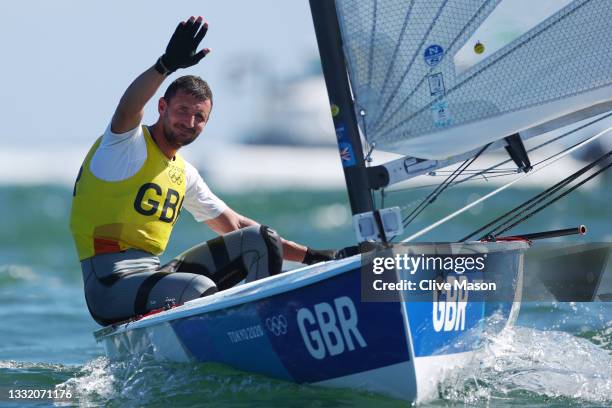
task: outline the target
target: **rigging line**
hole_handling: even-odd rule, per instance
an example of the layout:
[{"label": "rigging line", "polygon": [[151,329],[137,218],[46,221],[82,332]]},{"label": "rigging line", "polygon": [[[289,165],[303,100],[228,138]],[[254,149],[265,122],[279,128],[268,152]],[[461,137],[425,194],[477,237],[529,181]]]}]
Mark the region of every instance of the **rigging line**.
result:
[{"label": "rigging line", "polygon": [[[386,194],[399,193],[411,191],[415,191],[425,189],[431,188],[439,186],[439,182],[435,184],[431,184],[419,186],[400,188],[392,190],[387,191]],[[486,177],[485,178],[486,182],[490,179],[502,177],[506,177],[519,174],[515,170],[514,172],[505,174],[498,174]],[[464,180],[463,179],[452,183],[449,187],[450,188],[456,187],[457,185],[462,184]],[[466,182],[470,180],[465,180]]]},{"label": "rigging line", "polygon": [[[378,110],[377,115],[374,121],[375,125],[379,123],[385,115],[384,113],[397,94],[398,90],[414,63],[430,33],[434,29],[435,24],[449,0],[445,0],[438,9],[434,18],[433,19],[426,32],[422,37],[421,41],[415,49],[409,63],[405,66],[407,67],[397,85],[394,89],[389,99],[387,99],[382,109]],[[414,0],[411,3],[409,10],[405,17],[401,35],[399,41],[397,41],[391,60],[383,80],[383,87],[380,93],[381,96],[385,95],[389,82],[389,77],[397,59],[396,56],[404,36],[408,21],[414,4]]]},{"label": "rigging line", "polygon": [[[586,3],[584,3],[567,12],[567,13],[560,18],[546,26],[542,27],[538,32],[531,36],[527,36],[532,32],[530,31],[518,38],[526,37],[521,41],[519,41],[514,45],[510,47],[506,50],[497,58],[484,65],[479,69],[449,90],[445,94],[434,99],[420,109],[414,112],[406,118],[398,123],[387,131],[383,132],[385,128],[381,128],[379,132],[382,137],[396,130],[404,124],[423,112],[429,110],[431,106],[438,102],[470,81],[482,72],[505,58],[524,45],[529,41],[531,41],[572,14]],[[387,122],[389,124],[393,116],[389,116]],[[400,106],[407,102],[405,99]],[[506,48],[502,48],[499,52],[504,50]],[[393,115],[398,111],[396,110]]]},{"label": "rigging line", "polygon": [[373,20],[372,29],[370,35],[370,52],[368,64],[368,72],[367,87],[369,88],[371,84],[372,71],[373,65],[374,41],[376,29],[378,18],[378,11],[377,13],[378,5],[378,0],[375,0],[374,4],[373,15]]},{"label": "rigging line", "polygon": [[[499,176],[504,176],[516,174],[520,172],[516,170],[506,170],[502,171],[491,171],[487,172],[483,171],[471,172],[465,172],[464,175],[482,176],[486,179],[485,175],[490,177]],[[429,177],[439,178],[440,177],[445,177],[448,173],[440,174],[430,174]],[[461,178],[457,183],[462,180]]]},{"label": "rigging line", "polygon": [[364,159],[365,162],[367,167],[370,167],[370,165],[373,159],[372,158],[372,154],[374,151],[376,144],[375,142],[370,143],[372,144],[368,143],[368,151]]},{"label": "rigging line", "polygon": [[612,166],[612,162],[611,162],[594,173],[584,180],[583,180],[560,195],[556,197],[549,202],[544,204],[533,211],[498,233],[500,235],[505,232],[513,228],[524,221],[555,202],[564,197],[587,182],[596,177],[603,172],[607,170]]},{"label": "rigging line", "polygon": [[[526,152],[530,153],[537,150],[547,145],[555,142],[574,133],[587,127],[593,124],[612,116],[612,112],[611,112],[601,117],[596,119],[595,119],[581,126],[571,130],[552,139],[535,146]],[[512,161],[511,159],[507,159],[484,170],[484,172],[487,172]],[[481,174],[474,174],[454,183],[457,185],[468,181],[476,177]],[[535,164],[533,167],[537,166],[553,157],[554,155],[540,162]]]},{"label": "rigging line", "polygon": [[485,235],[487,236],[495,234],[496,230],[505,226],[539,203],[556,193],[596,165],[592,163],[592,164],[584,168],[554,185],[504,214],[460,240],[460,242],[466,241],[473,236],[479,233],[501,221],[505,218],[510,217]]},{"label": "rigging line", "polygon": [[434,190],[426,197],[421,202],[411,213],[402,220],[402,224],[403,224],[405,228],[421,214],[425,209],[429,205],[433,203],[438,197],[461,173],[464,170],[471,164],[472,164],[475,158],[471,158],[466,160],[449,176]]},{"label": "rigging line", "polygon": [[421,200],[415,199],[401,206],[400,209],[402,211],[407,210],[411,208],[413,208],[418,205],[423,201]]},{"label": "rigging line", "polygon": [[[505,160],[462,179],[454,182],[450,187],[454,187],[474,179],[478,176],[491,173],[496,175],[489,176],[488,179],[511,176],[517,174],[516,170],[509,169],[503,169],[493,172],[496,168],[512,161],[511,159]],[[584,129],[594,124],[612,116],[612,112],[611,112],[573,129],[533,147],[527,150],[528,154],[557,141],[563,138],[567,137],[576,132]],[[426,185],[394,189],[385,191],[387,194],[398,193],[409,191],[414,191],[431,188],[439,186],[439,183]],[[558,153],[555,154],[533,165],[534,168],[551,159]],[[448,173],[452,173],[452,171],[448,169]],[[440,173],[440,170],[435,171]]]},{"label": "rigging line", "polygon": [[[446,52],[448,54],[453,53],[453,48],[457,42],[463,35],[476,19],[489,4],[489,2],[485,1],[463,27],[451,42]],[[374,131],[378,130],[382,126],[379,126],[385,116],[386,109],[397,95],[400,85],[402,84],[411,68],[414,61],[414,58],[413,58],[401,78],[398,84],[395,88],[395,92],[387,102],[384,109],[379,112],[383,112],[382,116],[379,114],[373,124]],[[389,117],[393,117],[418,90],[423,84],[435,67],[430,67],[415,86],[412,91],[408,94]],[[421,43],[417,52],[418,52],[424,43]],[[381,92],[381,96],[385,94]],[[429,30],[426,35],[429,35]]]},{"label": "rigging line", "polygon": [[[571,175],[554,186],[539,194],[521,205],[512,211],[520,210],[520,212],[511,217],[490,231],[484,236],[499,235],[501,232],[496,231],[503,228],[516,219],[541,202],[552,197],[559,192],[565,187],[605,160],[612,155],[612,152],[608,152],[593,162]],[[483,228],[483,230],[491,225],[491,223]],[[525,206],[529,205],[525,208],[520,208]]]},{"label": "rigging line", "polygon": [[366,167],[370,167],[371,159],[371,155],[375,149],[376,143],[375,141],[370,142],[367,136],[367,132],[366,128],[367,128],[365,109],[360,106],[359,107],[356,103],[355,108],[357,108],[358,106],[360,115],[357,119],[357,121],[361,120],[362,126],[360,129],[358,125],[358,130],[360,134],[360,141],[363,146],[367,147],[367,152],[364,156],[364,160]]},{"label": "rigging line", "polygon": [[474,174],[457,181],[453,183],[453,186],[456,186],[465,182],[467,182],[474,179],[478,176],[482,176],[482,178],[486,180],[494,178],[512,176],[520,173],[521,172],[515,170],[513,171],[500,172],[498,173],[496,172],[491,175],[490,174],[487,178],[486,175],[490,173],[485,171]]},{"label": "rigging line", "polygon": [[441,191],[448,182],[452,182],[466,165],[470,159],[467,159],[450,175],[431,192],[428,196],[421,200],[418,206],[407,216],[401,221],[405,228],[414,218],[410,218],[414,215],[413,214],[417,213],[416,216],[421,212],[423,208],[432,203],[437,197],[438,192]]},{"label": "rigging line", "polygon": [[562,153],[566,150],[576,145],[576,144],[573,145],[565,149],[560,152],[559,152],[552,156],[542,160],[534,164],[534,166],[539,165],[549,160],[553,157],[557,155],[558,154]]},{"label": "rigging line", "polygon": [[388,190],[387,193],[388,194],[400,193],[410,191],[414,191],[432,188],[437,187],[441,184],[439,183],[434,183],[436,184],[431,184],[419,186],[415,186],[402,188],[397,188],[392,190]]},{"label": "rigging line", "polygon": [[[364,158],[364,163],[366,168],[370,167],[371,160],[370,156],[374,149],[374,144],[370,145],[367,140],[366,138],[364,141],[366,143],[362,143],[362,145],[365,144],[368,148],[368,152]],[[383,207],[377,207],[376,204],[376,197],[375,190],[371,189],[370,188],[370,193],[374,210],[375,210]]]},{"label": "rigging line", "polygon": [[423,199],[414,199],[414,200],[404,203],[400,208],[401,211],[406,211],[417,206],[421,204],[422,200]]},{"label": "rigging line", "polygon": [[[509,159],[505,161],[473,174],[460,180],[453,182],[449,188],[455,187],[466,182],[473,180],[478,176],[482,176],[486,180],[495,178],[512,176],[518,173],[516,169],[507,169],[495,171],[490,171],[494,168],[512,160]],[[435,184],[431,184],[419,186],[415,186],[403,188],[399,188],[387,191],[387,194],[399,193],[409,191],[414,191],[439,186],[439,182]],[[557,155],[556,154],[533,165],[534,168]],[[444,177],[444,174],[438,175],[429,174],[430,177]],[[529,152],[534,151],[537,147],[527,151]],[[483,175],[494,174],[487,177]],[[448,173],[453,172],[449,170]]]},{"label": "rigging line", "polygon": [[496,230],[504,227],[517,218],[541,202],[559,191],[564,187],[584,174],[610,155],[612,154],[612,151],[584,167],[573,174],[555,184],[544,191],[537,194],[526,201],[490,222],[477,230],[462,238],[460,242],[466,241],[475,235],[480,233],[490,227],[509,217],[511,217],[495,227],[484,236],[496,235]]},{"label": "rigging line", "polygon": [[543,163],[544,163],[557,155],[562,153],[568,149],[576,145],[575,143],[574,145],[562,150],[559,152],[547,158],[543,159],[536,163],[531,166],[537,166]]},{"label": "rigging line", "polygon": [[[564,137],[579,130],[581,130],[588,126],[592,125],[594,123],[612,116],[612,111],[606,115],[592,121],[586,124],[564,134],[548,141],[532,149],[534,150],[543,146],[551,143],[557,140],[562,137]],[[536,166],[549,160],[557,154],[562,153],[569,148],[566,148],[560,152],[553,155],[534,164]],[[570,147],[576,146],[577,143]],[[529,153],[532,150],[528,150]]]},{"label": "rigging line", "polygon": [[[593,120],[581,126],[531,148],[526,151],[529,153],[535,151],[549,144],[559,140],[602,120],[612,116],[612,112]],[[476,173],[455,182],[449,187],[453,187],[469,181],[481,175],[492,173],[492,170],[504,164],[511,162],[511,159],[507,159]],[[394,189],[386,191],[388,194],[409,191],[413,191],[435,187],[439,185],[438,183],[426,185]],[[488,179],[511,176],[517,174],[516,170],[509,169],[501,169],[493,173],[497,173],[499,173],[488,177]],[[555,157],[558,153],[555,154],[533,165],[534,168]],[[577,145],[575,144],[569,148]],[[450,169],[448,172],[452,172]]]},{"label": "rigging line", "polygon": [[528,153],[536,150],[547,145],[555,142],[560,139],[578,131],[586,128],[590,126],[595,123],[608,118],[612,115],[612,111],[606,114],[587,123],[558,136],[532,148],[527,151]]},{"label": "rigging line", "polygon": [[[584,129],[594,124],[612,116],[612,112],[610,112],[585,124],[564,133],[527,150],[528,154],[557,141],[563,138],[567,137],[576,132]],[[507,159],[476,173],[455,182],[449,187],[454,187],[468,181],[472,180],[478,176],[491,173],[496,168],[512,161],[511,159]],[[388,194],[432,188],[439,186],[439,183],[426,185],[394,189],[385,191]],[[500,169],[499,173],[488,177],[489,179],[501,177],[505,177],[517,174],[516,170],[512,170],[508,168],[506,173],[502,173],[507,169]],[[551,159],[558,153],[555,154],[533,165],[534,168]],[[447,171],[450,173],[453,171],[449,170]],[[575,144],[569,148],[577,145]]]},{"label": "rigging line", "polygon": [[471,165],[490,145],[489,143],[482,148],[475,156],[467,160],[452,174],[437,188],[424,199],[419,206],[406,217],[402,221],[404,228],[408,226],[416,217],[424,211],[427,206],[434,202],[441,193],[461,174],[461,172]]},{"label": "rigging line", "polygon": [[[471,174],[480,174],[484,172],[488,174],[507,173],[517,173],[516,168],[505,168],[503,169],[484,171],[487,169],[475,169],[465,170],[464,173]],[[441,177],[447,174],[452,173],[452,170],[435,170],[428,174],[431,177]]]},{"label": "rigging line", "polygon": [[[407,202],[404,201],[400,207],[401,212],[407,211],[414,208],[419,205],[423,202],[424,198],[417,198]],[[420,189],[427,189],[432,188],[439,187],[439,182],[438,184],[434,184],[426,186],[420,187],[415,187],[415,190]],[[386,191],[385,194],[387,195],[393,192],[395,192],[395,190],[393,191]]]},{"label": "rigging line", "polygon": [[542,170],[576,150],[593,141],[612,130],[612,127],[610,127],[584,141],[566,152],[549,163],[528,173],[525,173],[508,183],[500,187],[488,194],[478,199],[458,210],[452,213],[423,229],[413,234],[401,242],[408,242],[421,236],[463,213],[476,205],[484,201],[506,189],[525,178],[534,174]]}]

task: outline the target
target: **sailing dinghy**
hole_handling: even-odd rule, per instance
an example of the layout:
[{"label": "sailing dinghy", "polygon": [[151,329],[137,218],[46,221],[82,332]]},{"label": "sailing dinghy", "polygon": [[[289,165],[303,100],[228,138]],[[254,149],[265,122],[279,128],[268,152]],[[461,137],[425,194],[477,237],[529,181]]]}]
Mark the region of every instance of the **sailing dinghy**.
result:
[{"label": "sailing dinghy", "polygon": [[[438,385],[448,370],[467,363],[482,344],[483,338],[504,328],[515,320],[521,299],[524,254],[533,239],[582,232],[582,227],[517,236],[502,235],[518,224],[610,167],[608,154],[455,243],[411,242],[471,207],[474,202],[423,230],[414,232],[400,245],[389,245],[417,215],[445,189],[478,176],[502,171],[496,166],[470,172],[466,170],[482,153],[504,148],[509,154],[502,166],[512,165],[515,179],[482,198],[478,203],[601,136],[604,132],[585,139],[539,163],[530,163],[530,153],[544,144],[526,150],[523,141],[579,121],[584,126],[602,120],[612,108],[612,54],[606,51],[612,40],[612,8],[606,0],[563,1],[559,9],[497,47],[477,36],[503,3],[495,0],[310,0],[310,4],[357,237],[363,254],[286,272],[97,331],[95,335],[111,360],[143,354],[165,361],[224,363],[239,369],[289,381],[378,392],[412,402],[436,396]],[[474,298],[461,291],[428,290],[417,294],[399,290],[387,301],[364,301],[363,279],[373,252],[364,252],[373,241],[384,251],[445,257],[486,256],[486,273],[494,275],[506,293],[494,299]],[[407,215],[401,209],[376,206],[372,195],[402,181],[460,163],[444,182]],[[433,282],[476,281],[483,277],[457,270],[417,269],[412,274],[398,268],[391,272],[397,283],[426,279]],[[371,167],[370,159],[378,150],[402,154],[402,158]],[[571,129],[545,144],[553,143],[577,129]]]}]

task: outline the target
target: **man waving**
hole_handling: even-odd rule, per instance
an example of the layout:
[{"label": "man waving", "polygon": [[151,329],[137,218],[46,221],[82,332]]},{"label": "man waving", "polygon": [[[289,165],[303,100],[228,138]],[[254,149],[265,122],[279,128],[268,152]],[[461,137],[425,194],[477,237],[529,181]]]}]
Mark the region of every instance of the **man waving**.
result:
[{"label": "man waving", "polygon": [[[161,307],[178,304],[228,288],[243,280],[250,281],[280,273],[283,259],[310,264],[334,258],[335,250],[314,250],[279,237],[275,231],[235,212],[212,193],[195,168],[181,157],[178,151],[195,140],[207,125],[213,104],[212,93],[207,83],[198,76],[182,76],[171,83],[158,103],[159,119],[151,126],[142,125],[144,107],[168,76],[179,69],[194,66],[209,53],[209,49],[197,50],[209,27],[202,18],[192,17],[178,25],[164,53],[153,66],[137,77],[124,93],[105,133],[93,145],[81,166],[74,189],[70,224],[82,268],[87,305],[94,320],[104,325],[125,320]],[[164,250],[182,207],[222,236],[187,250],[162,267],[158,257]]]}]

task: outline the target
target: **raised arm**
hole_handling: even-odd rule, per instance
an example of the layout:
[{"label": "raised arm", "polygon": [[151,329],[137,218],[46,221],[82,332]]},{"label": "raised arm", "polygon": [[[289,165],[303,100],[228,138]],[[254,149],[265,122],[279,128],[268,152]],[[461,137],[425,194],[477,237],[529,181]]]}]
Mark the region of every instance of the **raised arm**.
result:
[{"label": "raised arm", "polygon": [[141,74],[132,82],[123,95],[114,113],[111,124],[111,131],[116,134],[124,133],[136,127],[140,124],[144,114],[144,106],[153,96],[166,77],[152,67]]},{"label": "raised arm", "polygon": [[168,75],[180,68],[186,68],[197,64],[211,50],[205,49],[198,52],[197,47],[207,32],[208,24],[203,22],[203,17],[191,17],[186,21],[179,23],[167,46],[166,51],[157,61],[154,66],[148,69],[132,82],[123,95],[112,118],[111,129],[113,133],[123,133],[135,128],[141,121],[144,114],[144,106],[153,96]]}]

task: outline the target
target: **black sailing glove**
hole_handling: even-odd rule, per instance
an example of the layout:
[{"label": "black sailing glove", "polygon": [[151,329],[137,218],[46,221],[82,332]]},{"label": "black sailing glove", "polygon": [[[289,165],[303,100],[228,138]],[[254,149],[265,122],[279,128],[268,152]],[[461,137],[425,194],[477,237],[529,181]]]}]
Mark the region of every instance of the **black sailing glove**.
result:
[{"label": "black sailing glove", "polygon": [[202,17],[196,18],[192,17],[185,22],[179,23],[167,46],[165,54],[160,57],[155,65],[155,69],[163,75],[168,75],[180,68],[186,68],[197,64],[203,58],[207,55],[210,50],[205,48],[197,53],[197,48],[204,37],[208,29],[208,23],[202,24]]},{"label": "black sailing glove", "polygon": [[302,263],[304,264],[311,265],[316,263],[321,262],[340,259],[352,256],[359,253],[359,246],[349,246],[351,247],[346,247],[340,250],[319,250],[313,249],[308,247],[306,254]]},{"label": "black sailing glove", "polygon": [[360,253],[359,246],[349,246],[337,251],[335,254],[335,259],[341,259],[349,257],[357,254]]},{"label": "black sailing glove", "polygon": [[302,262],[304,264],[310,265],[321,262],[333,260],[335,259],[336,250],[319,250],[313,249],[308,247],[304,258]]}]

